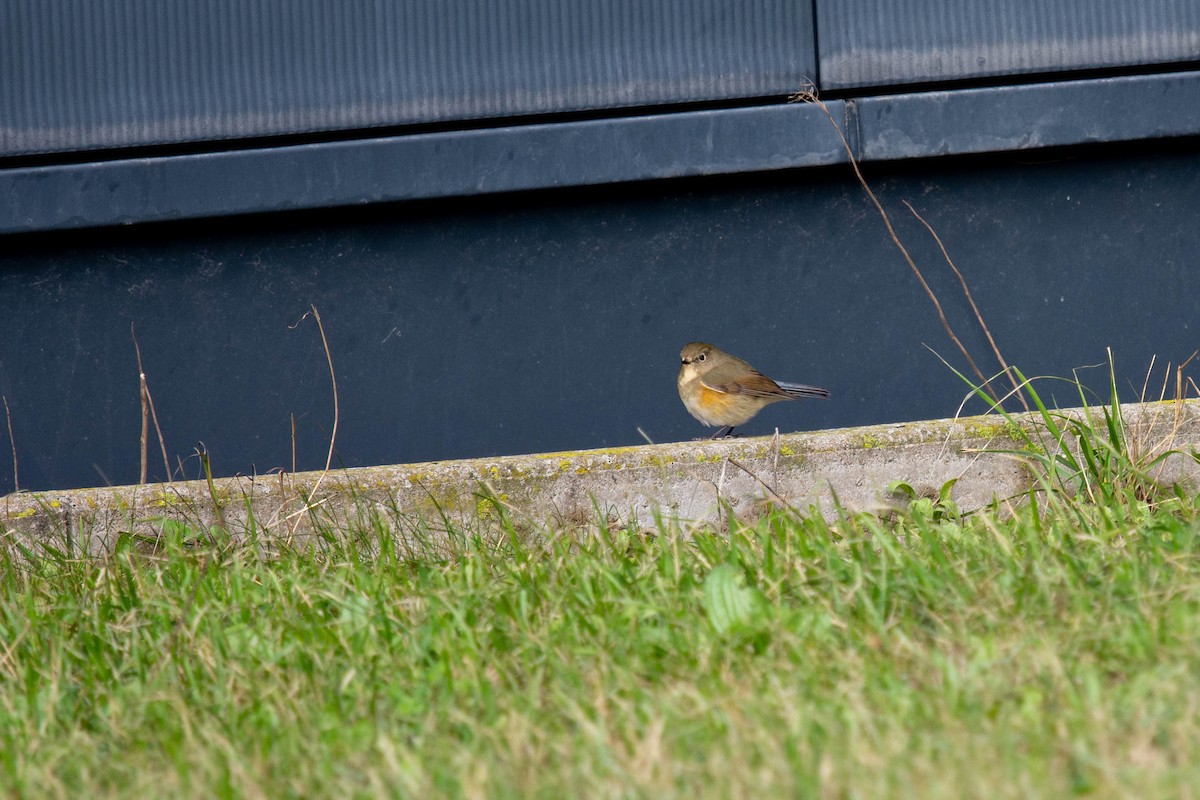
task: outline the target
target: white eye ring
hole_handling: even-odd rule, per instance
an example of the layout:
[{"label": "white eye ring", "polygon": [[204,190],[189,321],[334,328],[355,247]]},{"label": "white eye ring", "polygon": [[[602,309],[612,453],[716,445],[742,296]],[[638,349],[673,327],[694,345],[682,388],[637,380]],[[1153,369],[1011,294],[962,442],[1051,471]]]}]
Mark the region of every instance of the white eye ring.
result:
[{"label": "white eye ring", "polygon": [[706,360],[706,353],[702,353],[697,356],[697,361],[702,362]]}]

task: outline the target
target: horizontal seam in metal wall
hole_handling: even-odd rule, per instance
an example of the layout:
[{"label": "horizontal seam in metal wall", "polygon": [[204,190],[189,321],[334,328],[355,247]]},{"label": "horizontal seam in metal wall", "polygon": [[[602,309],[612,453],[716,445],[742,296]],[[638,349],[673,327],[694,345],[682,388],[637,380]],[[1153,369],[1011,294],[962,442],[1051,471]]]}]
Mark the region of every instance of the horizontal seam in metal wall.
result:
[{"label": "horizontal seam in metal wall", "polygon": [[[27,231],[491,193],[544,188],[593,185],[651,179],[751,172],[838,163],[847,159],[831,122],[815,105],[792,104],[753,108],[404,136],[296,146],[124,160],[0,171],[0,232]],[[833,119],[841,117],[841,102],[830,103]]]},{"label": "horizontal seam in metal wall", "polygon": [[[261,149],[0,170],[0,232],[21,232],[324,207],[693,176],[757,172],[845,163],[847,157],[828,117],[814,104],[790,104],[386,137]],[[825,104],[839,125],[854,124],[851,138],[858,158],[877,161],[1200,134],[1200,71],[1183,73],[855,98],[850,115],[845,100]]]}]

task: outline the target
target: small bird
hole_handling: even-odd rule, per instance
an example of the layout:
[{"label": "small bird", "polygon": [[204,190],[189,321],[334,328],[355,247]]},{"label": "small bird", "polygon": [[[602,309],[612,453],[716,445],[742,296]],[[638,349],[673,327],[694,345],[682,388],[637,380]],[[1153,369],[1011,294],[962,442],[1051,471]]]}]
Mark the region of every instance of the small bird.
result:
[{"label": "small bird", "polygon": [[744,361],[704,342],[691,342],[684,346],[680,354],[681,364],[678,376],[678,389],[680,397],[689,413],[706,426],[721,426],[711,438],[730,437],[734,428],[747,422],[765,406],[775,402],[806,397],[828,398],[829,392],[823,388],[791,383],[773,381]]}]

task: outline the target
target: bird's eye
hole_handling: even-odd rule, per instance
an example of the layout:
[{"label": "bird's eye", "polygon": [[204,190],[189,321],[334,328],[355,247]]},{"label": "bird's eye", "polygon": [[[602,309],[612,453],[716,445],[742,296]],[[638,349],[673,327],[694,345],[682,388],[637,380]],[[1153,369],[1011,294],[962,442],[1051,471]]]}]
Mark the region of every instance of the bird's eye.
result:
[{"label": "bird's eye", "polygon": [[704,362],[706,359],[706,354],[702,353],[698,355],[696,360],[700,362]]}]

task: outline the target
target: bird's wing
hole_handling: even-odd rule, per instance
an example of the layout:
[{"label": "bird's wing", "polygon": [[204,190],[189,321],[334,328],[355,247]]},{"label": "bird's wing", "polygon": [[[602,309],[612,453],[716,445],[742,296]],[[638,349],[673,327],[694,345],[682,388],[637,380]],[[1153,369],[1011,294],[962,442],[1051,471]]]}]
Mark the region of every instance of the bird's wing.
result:
[{"label": "bird's wing", "polygon": [[774,381],[755,370],[746,371],[738,370],[736,377],[726,374],[720,374],[724,371],[718,369],[711,372],[701,379],[702,384],[713,390],[729,394],[784,399],[790,397]]}]

